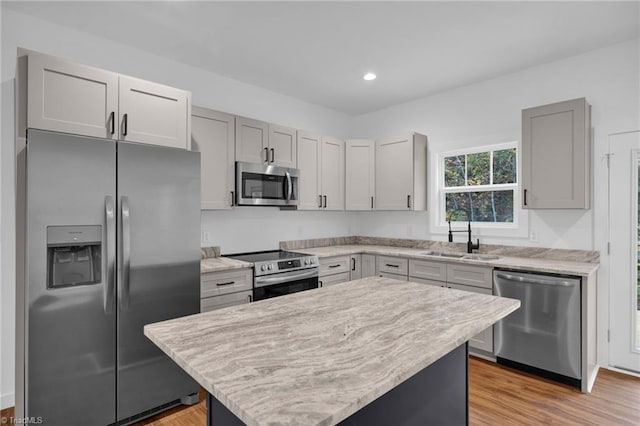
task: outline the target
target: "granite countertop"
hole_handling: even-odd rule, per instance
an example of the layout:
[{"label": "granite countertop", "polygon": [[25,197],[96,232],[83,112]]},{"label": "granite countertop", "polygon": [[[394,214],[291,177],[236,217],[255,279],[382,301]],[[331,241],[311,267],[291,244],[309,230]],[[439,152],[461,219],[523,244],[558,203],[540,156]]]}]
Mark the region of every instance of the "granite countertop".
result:
[{"label": "granite countertop", "polygon": [[378,277],[364,279],[144,326],[144,333],[220,402],[248,425],[334,425],[434,362],[478,333],[518,308],[520,301]]},{"label": "granite countertop", "polygon": [[423,248],[411,248],[376,245],[340,245],[306,248],[292,249],[292,251],[318,256],[320,258],[325,257],[340,256],[361,253],[379,255],[398,256],[419,259],[482,266],[548,273],[563,274],[581,276],[588,276],[597,271],[600,264],[568,260],[558,260],[530,257],[521,257],[501,256],[497,259],[485,260],[480,260],[424,255],[430,250]]},{"label": "granite countertop", "polygon": [[253,267],[253,263],[243,261],[231,258],[225,257],[214,257],[210,258],[201,259],[200,264],[200,273],[207,273],[223,271],[236,269],[251,268]]}]

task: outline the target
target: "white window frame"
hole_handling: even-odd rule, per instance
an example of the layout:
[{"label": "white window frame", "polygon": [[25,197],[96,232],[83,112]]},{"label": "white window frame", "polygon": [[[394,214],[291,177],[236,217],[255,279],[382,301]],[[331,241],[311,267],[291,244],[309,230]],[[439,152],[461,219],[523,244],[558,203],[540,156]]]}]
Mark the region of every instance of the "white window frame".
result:
[{"label": "white window frame", "polygon": [[[471,223],[474,228],[479,228],[495,230],[510,230],[519,229],[521,224],[521,213],[519,191],[521,178],[520,175],[520,161],[521,149],[517,141],[488,145],[439,153],[437,157],[438,195],[437,215],[438,219],[436,224],[438,228],[448,227],[448,223],[446,220],[446,203],[445,198],[447,193],[511,190],[513,191],[513,222],[495,222],[473,221]],[[503,150],[516,148],[516,159],[517,163],[516,178],[516,182],[512,184],[497,184],[449,187],[445,187],[444,182],[444,160],[448,157]],[[452,227],[460,228],[462,225],[467,224],[467,221],[451,221]],[[493,160],[490,163],[490,179],[493,180]]]}]

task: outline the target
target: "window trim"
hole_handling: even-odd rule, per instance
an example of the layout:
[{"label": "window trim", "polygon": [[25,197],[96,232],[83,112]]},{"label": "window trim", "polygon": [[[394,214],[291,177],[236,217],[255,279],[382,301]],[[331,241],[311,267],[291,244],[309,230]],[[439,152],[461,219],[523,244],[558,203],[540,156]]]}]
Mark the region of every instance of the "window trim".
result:
[{"label": "window trim", "polygon": [[[470,148],[442,152],[437,155],[437,177],[438,187],[436,228],[448,227],[448,223],[446,220],[446,203],[445,198],[447,193],[476,192],[484,192],[504,190],[513,190],[513,222],[482,222],[474,221],[470,223],[475,227],[496,230],[502,229],[507,230],[519,229],[522,224],[519,191],[521,178],[520,171],[520,157],[521,149],[518,141],[512,141],[510,142],[478,146]],[[516,148],[516,182],[507,184],[496,184],[465,186],[445,187],[444,182],[444,162],[447,157],[464,155],[503,150]],[[460,226],[468,222],[459,221],[451,221],[452,226]],[[490,163],[490,181],[493,181],[493,160]],[[465,181],[466,179],[466,166],[465,168]]]}]

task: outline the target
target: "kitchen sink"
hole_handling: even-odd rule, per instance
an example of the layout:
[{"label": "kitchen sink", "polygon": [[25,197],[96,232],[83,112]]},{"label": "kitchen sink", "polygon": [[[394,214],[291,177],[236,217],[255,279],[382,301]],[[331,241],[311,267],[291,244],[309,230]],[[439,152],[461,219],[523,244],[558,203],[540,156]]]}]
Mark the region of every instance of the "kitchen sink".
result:
[{"label": "kitchen sink", "polygon": [[422,255],[434,256],[452,258],[461,258],[465,256],[464,254],[460,253],[441,252],[431,251],[427,251],[419,253]]},{"label": "kitchen sink", "polygon": [[495,260],[499,259],[501,257],[494,255],[489,255],[473,254],[463,255],[463,259],[474,260],[484,261]]}]

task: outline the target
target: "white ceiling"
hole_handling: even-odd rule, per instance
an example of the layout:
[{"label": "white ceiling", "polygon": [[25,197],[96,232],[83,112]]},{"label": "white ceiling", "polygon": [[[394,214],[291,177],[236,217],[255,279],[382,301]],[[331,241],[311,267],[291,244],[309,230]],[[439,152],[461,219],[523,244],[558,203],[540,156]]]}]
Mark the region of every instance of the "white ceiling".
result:
[{"label": "white ceiling", "polygon": [[[639,36],[639,2],[482,2],[185,2],[3,2],[1,6],[133,46],[146,51],[349,114],[358,115],[453,88],[474,83]],[[367,70],[378,74],[375,82],[363,82],[362,77]]]}]

